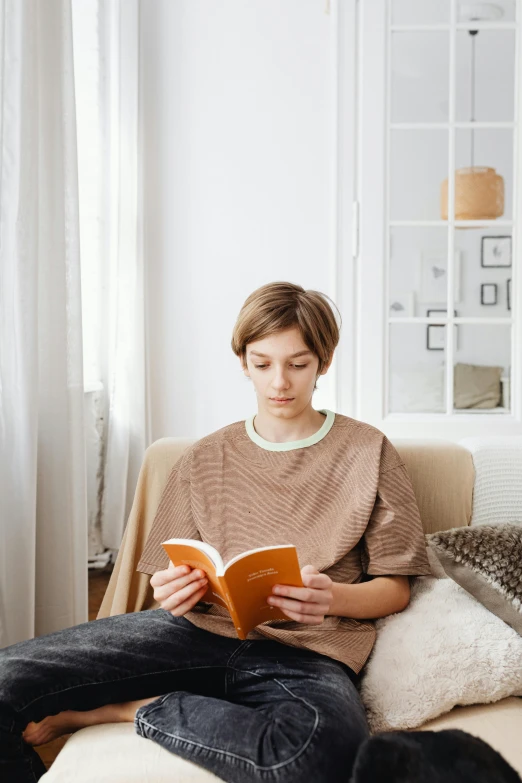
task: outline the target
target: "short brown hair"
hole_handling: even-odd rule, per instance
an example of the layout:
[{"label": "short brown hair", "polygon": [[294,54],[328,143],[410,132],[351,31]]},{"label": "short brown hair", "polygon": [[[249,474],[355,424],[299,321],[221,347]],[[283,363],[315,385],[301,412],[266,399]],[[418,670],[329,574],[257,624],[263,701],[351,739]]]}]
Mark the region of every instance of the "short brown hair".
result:
[{"label": "short brown hair", "polygon": [[[331,299],[324,294],[314,290],[306,290],[300,286],[289,282],[273,282],[258,288],[244,302],[235,325],[231,342],[232,349],[237,356],[241,358],[242,364],[246,366],[246,348],[249,343],[262,339],[277,332],[297,326],[308,349],[312,351],[319,359],[318,374],[329,364],[340,337],[341,316],[338,309]],[[339,325],[336,319],[330,303],[336,308],[339,318]]]}]

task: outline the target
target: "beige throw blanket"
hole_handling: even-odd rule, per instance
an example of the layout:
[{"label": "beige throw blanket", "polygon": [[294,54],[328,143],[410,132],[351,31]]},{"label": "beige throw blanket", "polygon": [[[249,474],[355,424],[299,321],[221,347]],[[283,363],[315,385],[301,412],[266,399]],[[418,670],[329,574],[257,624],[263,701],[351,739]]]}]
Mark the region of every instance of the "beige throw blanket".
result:
[{"label": "beige throw blanket", "polygon": [[192,444],[193,439],[183,439],[163,438],[152,444],[146,451],[140,473],[131,511],[117,559],[110,581],[98,614],[98,618],[159,607],[153,596],[153,591],[149,584],[150,576],[137,572],[136,568],[152,525],[161,496],[171,470],[185,449]]}]

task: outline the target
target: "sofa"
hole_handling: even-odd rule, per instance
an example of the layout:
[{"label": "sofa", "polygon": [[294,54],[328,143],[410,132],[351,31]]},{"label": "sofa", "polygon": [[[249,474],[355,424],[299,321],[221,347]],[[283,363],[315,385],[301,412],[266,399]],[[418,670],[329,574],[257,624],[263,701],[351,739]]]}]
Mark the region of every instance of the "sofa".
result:
[{"label": "sofa", "polygon": [[[137,735],[131,723],[102,725],[85,728],[71,735],[48,772],[42,778],[43,783],[83,783],[88,781],[122,783],[153,781],[157,783],[207,783],[218,780],[214,775],[195,765],[179,758],[152,742]],[[172,468],[184,450],[194,442],[189,439],[165,438],[157,441],[147,449],[140,473],[134,501],[116,563],[98,617],[157,608],[149,582],[150,577],[135,570],[154,518],[161,494]],[[472,517],[475,470],[472,452],[460,444],[439,440],[394,440],[394,444],[404,461],[412,481],[425,533],[433,533],[470,524]],[[459,706],[421,726],[423,730],[439,730],[449,728],[460,728],[483,739],[499,752],[522,776],[522,697],[508,697],[494,703]]]}]

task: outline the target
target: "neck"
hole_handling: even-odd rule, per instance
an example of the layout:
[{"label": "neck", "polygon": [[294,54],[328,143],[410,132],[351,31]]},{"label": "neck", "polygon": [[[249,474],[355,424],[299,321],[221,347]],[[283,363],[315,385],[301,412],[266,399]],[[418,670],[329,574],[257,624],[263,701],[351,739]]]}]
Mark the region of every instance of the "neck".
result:
[{"label": "neck", "polygon": [[259,410],[254,419],[253,425],[255,430],[260,437],[270,442],[277,443],[293,442],[307,438],[316,433],[321,427],[325,420],[325,415],[318,412],[310,406],[291,418],[275,415],[263,410]]}]

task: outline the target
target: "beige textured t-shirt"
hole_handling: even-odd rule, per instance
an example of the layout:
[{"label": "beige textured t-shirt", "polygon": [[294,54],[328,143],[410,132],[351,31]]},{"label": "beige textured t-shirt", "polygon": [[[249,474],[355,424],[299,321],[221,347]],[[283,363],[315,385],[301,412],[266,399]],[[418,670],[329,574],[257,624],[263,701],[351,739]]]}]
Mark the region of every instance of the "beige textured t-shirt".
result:
[{"label": "beige textured t-shirt", "polygon": [[[310,564],[329,575],[334,582],[353,584],[363,581],[366,575],[430,575],[423,531],[410,479],[398,453],[383,433],[367,424],[330,411],[321,411],[326,419],[318,432],[306,439],[288,443],[270,443],[256,434],[252,419],[231,424],[202,439],[186,450],[173,468],[160,501],[152,528],[137,569],[148,574],[167,568],[169,562],[160,542],[173,537],[200,539],[216,547],[225,562],[246,550],[269,545],[295,544],[301,567]],[[276,620],[257,626],[247,639],[273,639],[298,648],[307,648],[341,661],[358,673],[365,664],[375,640],[374,623],[329,615],[319,627],[290,621]],[[223,636],[237,636],[228,612],[220,606],[204,604],[184,615],[196,626]]]}]

